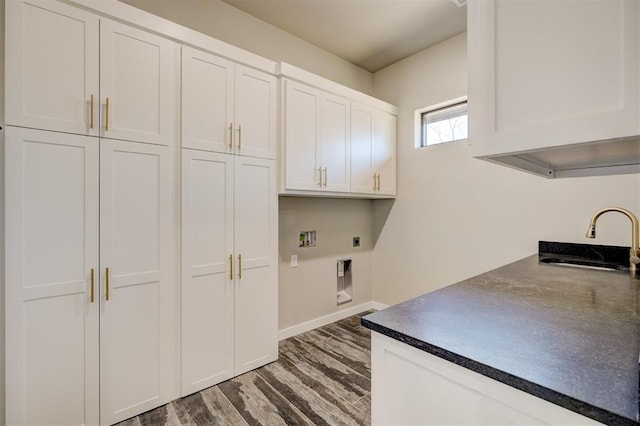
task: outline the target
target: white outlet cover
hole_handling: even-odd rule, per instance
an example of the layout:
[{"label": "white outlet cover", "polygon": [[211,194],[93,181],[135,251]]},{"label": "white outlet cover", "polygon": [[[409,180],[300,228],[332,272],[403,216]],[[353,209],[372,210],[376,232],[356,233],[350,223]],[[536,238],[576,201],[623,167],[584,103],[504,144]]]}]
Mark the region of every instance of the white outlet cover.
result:
[{"label": "white outlet cover", "polygon": [[291,255],[291,267],[294,268],[298,266],[298,256],[294,254],[295,255]]}]

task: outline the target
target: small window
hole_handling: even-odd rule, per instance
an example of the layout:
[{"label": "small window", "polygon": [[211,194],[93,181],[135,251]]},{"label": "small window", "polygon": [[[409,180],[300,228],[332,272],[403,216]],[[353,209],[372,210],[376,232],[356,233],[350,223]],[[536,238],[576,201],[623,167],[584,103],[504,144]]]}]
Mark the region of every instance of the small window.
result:
[{"label": "small window", "polygon": [[467,100],[457,100],[450,103],[438,105],[416,112],[420,114],[421,137],[419,146],[424,147],[468,138],[468,125]]}]

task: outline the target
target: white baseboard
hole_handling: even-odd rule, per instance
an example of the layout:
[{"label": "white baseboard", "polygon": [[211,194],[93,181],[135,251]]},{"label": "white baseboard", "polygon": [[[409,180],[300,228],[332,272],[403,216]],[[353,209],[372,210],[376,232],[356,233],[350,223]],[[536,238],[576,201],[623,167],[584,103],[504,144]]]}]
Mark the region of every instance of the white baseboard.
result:
[{"label": "white baseboard", "polygon": [[370,303],[372,303],[372,309],[376,310],[377,311],[385,309],[389,307],[389,305],[383,304],[379,302],[374,302],[376,301]]},{"label": "white baseboard", "polygon": [[283,340],[314,329],[343,319],[348,317],[371,309],[380,310],[386,308],[387,306],[374,301],[365,303],[343,310],[311,320],[283,329],[279,330],[279,340]]}]

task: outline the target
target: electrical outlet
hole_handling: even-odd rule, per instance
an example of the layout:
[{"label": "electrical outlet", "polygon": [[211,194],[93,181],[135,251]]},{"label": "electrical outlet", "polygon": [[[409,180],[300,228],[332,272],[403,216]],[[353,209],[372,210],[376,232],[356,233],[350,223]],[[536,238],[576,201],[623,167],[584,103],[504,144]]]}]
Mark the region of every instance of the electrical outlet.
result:
[{"label": "electrical outlet", "polygon": [[359,247],[360,245],[360,237],[358,236],[354,237],[353,238],[353,247]]},{"label": "electrical outlet", "polygon": [[291,255],[291,267],[294,268],[298,266],[298,256],[294,254],[295,255]]}]

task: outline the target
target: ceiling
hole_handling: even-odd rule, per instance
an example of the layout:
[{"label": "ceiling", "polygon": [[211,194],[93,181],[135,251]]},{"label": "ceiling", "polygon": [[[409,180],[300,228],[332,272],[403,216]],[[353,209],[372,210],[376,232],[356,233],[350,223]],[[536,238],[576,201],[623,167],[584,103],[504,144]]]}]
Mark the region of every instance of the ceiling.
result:
[{"label": "ceiling", "polygon": [[375,72],[387,66],[466,30],[466,6],[458,7],[453,0],[222,0],[222,1],[340,57],[371,72]]}]

